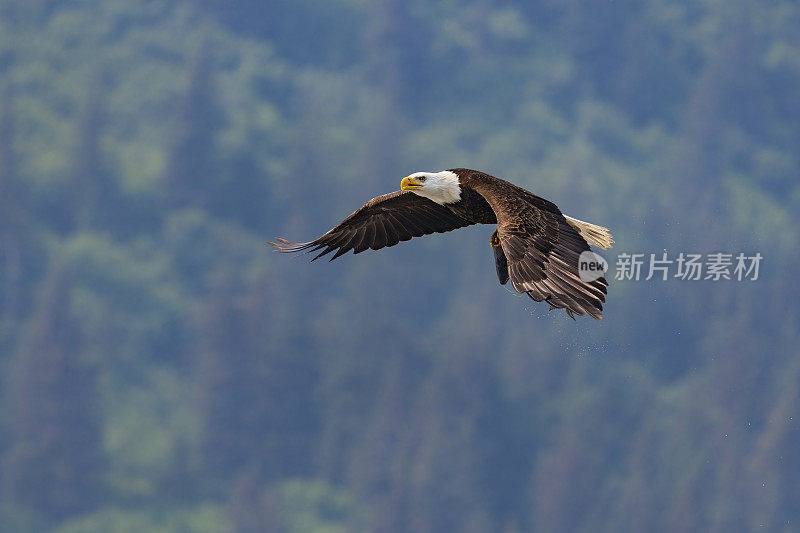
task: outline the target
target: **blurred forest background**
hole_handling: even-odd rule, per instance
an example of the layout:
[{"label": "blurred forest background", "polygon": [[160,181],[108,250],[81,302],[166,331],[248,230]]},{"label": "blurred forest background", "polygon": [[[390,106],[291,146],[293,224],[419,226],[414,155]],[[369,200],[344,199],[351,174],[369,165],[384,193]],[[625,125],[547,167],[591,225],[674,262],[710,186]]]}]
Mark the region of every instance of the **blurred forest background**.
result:
[{"label": "blurred forest background", "polygon": [[[800,4],[791,0],[541,0],[537,1],[305,0],[0,0],[0,530],[12,532],[432,532],[800,530],[800,346],[798,229],[800,220]],[[278,255],[263,243],[278,235],[305,241],[325,231],[372,196],[396,190],[403,175],[460,166],[477,168],[512,181],[556,202],[565,213],[612,228],[618,252],[761,252],[764,258],[758,282],[612,281],[604,321],[572,320],[497,285],[486,227],[472,228],[326,264]]]}]

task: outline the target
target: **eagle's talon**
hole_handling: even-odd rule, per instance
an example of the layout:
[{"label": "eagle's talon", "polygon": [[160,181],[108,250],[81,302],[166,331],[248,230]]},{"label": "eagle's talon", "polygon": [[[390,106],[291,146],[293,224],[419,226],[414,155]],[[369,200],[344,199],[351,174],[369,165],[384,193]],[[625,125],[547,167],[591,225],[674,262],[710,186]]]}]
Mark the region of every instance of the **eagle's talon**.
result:
[{"label": "eagle's talon", "polygon": [[493,247],[497,247],[501,245],[501,242],[499,238],[498,232],[499,231],[495,230],[490,237],[490,246]]},{"label": "eagle's talon", "polygon": [[574,315],[572,311],[570,309],[566,309],[566,312],[568,316],[574,320],[576,320]]}]

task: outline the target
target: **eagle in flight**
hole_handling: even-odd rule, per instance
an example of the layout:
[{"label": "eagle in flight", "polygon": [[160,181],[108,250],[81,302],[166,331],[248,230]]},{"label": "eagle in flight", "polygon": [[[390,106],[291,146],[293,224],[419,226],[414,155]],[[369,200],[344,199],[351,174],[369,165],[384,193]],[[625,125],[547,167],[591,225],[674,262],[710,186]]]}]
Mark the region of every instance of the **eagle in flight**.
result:
[{"label": "eagle in flight", "polygon": [[608,229],[563,215],[555,204],[511,183],[482,172],[463,168],[457,168],[438,172],[418,172],[401,179],[401,190],[373,198],[335,227],[315,240],[305,243],[295,243],[279,238],[269,244],[281,252],[320,251],[311,261],[335,251],[330,261],[352,250],[356,254],[369,249],[376,250],[428,234],[446,232],[474,224],[491,224],[497,226],[490,238],[500,283],[504,285],[510,280],[514,289],[538,302],[546,301],[551,309],[562,307],[573,320],[575,314],[601,319],[608,283],[601,274],[586,276],[579,272],[579,263],[592,245],[608,249],[614,241]]}]

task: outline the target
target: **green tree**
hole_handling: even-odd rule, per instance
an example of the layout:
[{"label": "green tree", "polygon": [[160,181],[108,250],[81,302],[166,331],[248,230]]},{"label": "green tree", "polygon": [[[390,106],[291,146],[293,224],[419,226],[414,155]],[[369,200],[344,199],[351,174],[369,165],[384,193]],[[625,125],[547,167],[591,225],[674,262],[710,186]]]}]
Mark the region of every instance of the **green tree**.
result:
[{"label": "green tree", "polygon": [[73,222],[77,228],[108,230],[112,221],[112,216],[119,202],[117,197],[116,182],[108,170],[108,166],[104,156],[102,143],[106,118],[103,99],[104,91],[101,77],[98,76],[88,88],[79,120],[77,143],[73,157],[72,180],[71,178],[73,204],[72,209]]},{"label": "green tree", "polygon": [[400,142],[405,125],[403,121],[403,101],[412,84],[407,83],[407,74],[406,36],[404,32],[410,20],[408,3],[398,0],[382,0],[370,6],[370,18],[364,30],[364,38],[369,54],[365,61],[367,73],[379,90],[375,102],[365,137],[365,145],[363,175],[367,180],[374,181],[382,180],[385,175],[400,175],[402,167],[400,160]]},{"label": "green tree", "polygon": [[6,404],[12,442],[3,459],[3,486],[5,497],[19,505],[36,510],[40,514],[56,521],[94,508],[100,502],[101,440],[95,370],[81,359],[80,328],[70,309],[70,280],[65,263],[55,263],[50,270],[27,332],[18,352],[14,370],[8,377],[10,386]]},{"label": "green tree", "polygon": [[0,286],[0,333],[3,325],[11,325],[18,318],[20,302],[20,285],[22,273],[20,237],[19,232],[20,207],[18,202],[20,199],[16,189],[17,162],[14,148],[15,130],[15,120],[13,110],[13,98],[11,90],[0,93],[0,278],[2,282]]},{"label": "green tree", "polygon": [[169,152],[164,177],[164,182],[171,205],[176,207],[189,206],[201,207],[208,206],[212,200],[219,169],[216,154],[216,134],[220,125],[222,116],[216,96],[214,80],[214,56],[211,38],[206,36],[200,44],[190,65],[185,89],[179,98],[177,112],[177,122],[174,129],[173,144]]},{"label": "green tree", "polygon": [[218,276],[212,283],[211,294],[202,313],[199,332],[200,350],[199,386],[203,421],[201,436],[201,450],[204,464],[215,474],[227,481],[245,473],[262,482],[308,473],[315,422],[313,399],[309,392],[314,387],[314,375],[307,357],[272,345],[281,334],[274,325],[280,310],[273,307],[271,297],[261,282],[251,286],[239,282],[237,274],[230,270]]},{"label": "green tree", "polygon": [[246,469],[259,471],[261,464],[248,464],[259,459],[258,449],[262,428],[259,414],[253,402],[260,387],[252,368],[251,354],[248,347],[247,319],[242,294],[227,283],[221,283],[213,289],[200,319],[200,350],[199,389],[203,424],[200,443],[203,462],[209,473],[218,475],[227,480]]}]

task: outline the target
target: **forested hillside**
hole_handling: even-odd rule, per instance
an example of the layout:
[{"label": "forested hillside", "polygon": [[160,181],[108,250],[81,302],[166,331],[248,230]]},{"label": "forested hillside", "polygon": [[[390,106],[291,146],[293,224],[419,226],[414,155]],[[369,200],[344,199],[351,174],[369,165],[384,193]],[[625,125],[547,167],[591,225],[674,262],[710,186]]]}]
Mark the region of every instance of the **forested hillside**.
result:
[{"label": "forested hillside", "polygon": [[[397,532],[796,531],[800,526],[800,316],[797,309],[800,206],[800,5],[790,0],[544,0],[404,1],[0,0],[0,530],[19,532]],[[605,256],[613,266],[621,254],[762,254],[758,280],[611,280],[603,321],[572,319],[497,284],[488,238],[493,227],[473,227],[327,263],[275,254],[264,242],[278,236],[302,241],[317,237],[371,197],[397,189],[403,175],[456,167],[480,168],[556,202],[566,214],[612,228],[617,244]]]}]

